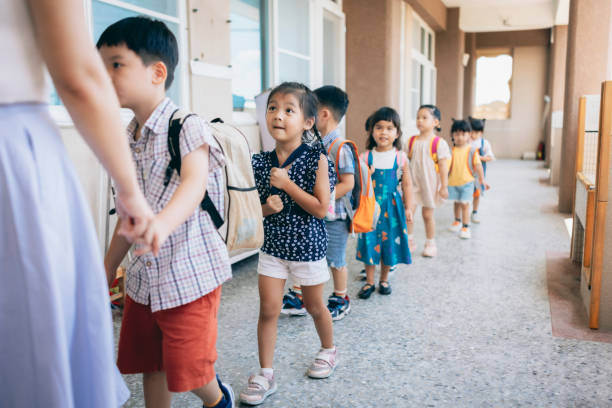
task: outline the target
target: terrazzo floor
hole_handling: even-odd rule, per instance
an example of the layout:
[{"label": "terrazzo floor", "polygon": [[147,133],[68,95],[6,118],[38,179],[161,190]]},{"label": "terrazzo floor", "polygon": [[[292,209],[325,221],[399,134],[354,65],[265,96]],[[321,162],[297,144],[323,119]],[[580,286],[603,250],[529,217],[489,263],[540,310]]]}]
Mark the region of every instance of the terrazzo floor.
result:
[{"label": "terrazzo floor", "polygon": [[[335,374],[327,380],[310,380],[304,374],[319,346],[311,317],[280,317],[275,367],[279,389],[262,406],[276,407],[612,407],[612,344],[563,339],[552,336],[546,285],[546,251],[569,252],[569,241],[562,215],[550,210],[557,202],[556,189],[539,182],[547,174],[539,162],[501,161],[489,166],[488,175],[492,188],[483,201],[481,212],[482,224],[473,227],[473,238],[465,242],[446,230],[452,219],[452,205],[448,203],[436,212],[439,256],[432,260],[419,256],[424,239],[422,218],[417,217],[417,240],[420,247],[411,265],[399,268],[392,280],[393,294],[389,296],[374,295],[367,301],[356,299],[361,283],[356,278],[361,265],[354,260],[355,239],[349,241],[350,266],[349,294],[352,299],[352,312],[347,318],[334,324],[340,362]],[[237,393],[245,385],[248,375],[258,368],[256,334],[258,303],[256,274],[257,258],[253,257],[234,266],[234,280],[224,286],[220,314],[217,369],[224,381],[229,382]],[[141,376],[124,376],[133,394],[126,407],[143,407]],[[199,400],[188,393],[174,395],[173,407],[200,407]],[[115,315],[115,327],[117,336],[121,317]],[[331,280],[325,294],[332,289]]]}]

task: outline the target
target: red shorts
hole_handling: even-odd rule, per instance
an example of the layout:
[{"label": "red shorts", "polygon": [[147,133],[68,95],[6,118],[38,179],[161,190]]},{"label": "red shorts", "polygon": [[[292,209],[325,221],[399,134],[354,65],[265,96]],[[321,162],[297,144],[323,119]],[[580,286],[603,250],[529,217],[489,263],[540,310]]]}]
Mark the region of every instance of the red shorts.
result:
[{"label": "red shorts", "polygon": [[118,359],[117,364],[122,374],[132,374],[165,371],[169,392],[186,392],[200,387],[212,381],[215,377],[214,364],[216,360],[217,316],[221,294],[221,286],[207,295],[185,305],[152,313],[149,305],[144,305],[134,302],[128,295],[126,297],[119,343]]}]

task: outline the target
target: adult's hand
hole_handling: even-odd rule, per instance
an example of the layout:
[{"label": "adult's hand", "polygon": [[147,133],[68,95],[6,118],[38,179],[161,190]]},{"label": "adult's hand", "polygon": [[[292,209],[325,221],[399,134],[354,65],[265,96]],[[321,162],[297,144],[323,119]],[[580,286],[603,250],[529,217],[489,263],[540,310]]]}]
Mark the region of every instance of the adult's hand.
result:
[{"label": "adult's hand", "polygon": [[[149,228],[154,216],[154,214],[140,190],[134,190],[134,192],[118,192],[116,204],[118,214],[122,221],[119,234],[125,236],[128,241],[133,242],[143,237]],[[149,241],[145,244],[151,244]]]}]

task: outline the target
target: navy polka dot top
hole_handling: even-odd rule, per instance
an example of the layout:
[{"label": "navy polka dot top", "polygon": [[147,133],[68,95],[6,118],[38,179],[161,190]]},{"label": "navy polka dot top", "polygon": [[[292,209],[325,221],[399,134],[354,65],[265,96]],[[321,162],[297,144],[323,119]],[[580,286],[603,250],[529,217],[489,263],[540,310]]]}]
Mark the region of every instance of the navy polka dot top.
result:
[{"label": "navy polka dot top", "polygon": [[[264,217],[264,243],[261,249],[264,253],[286,260],[303,262],[318,261],[326,256],[327,246],[327,233],[324,220],[315,217],[304,210],[284,191],[280,191],[279,195],[283,203],[283,211]],[[291,165],[288,172],[291,180],[307,193],[313,194],[316,177],[321,151],[320,147],[308,145],[304,151]],[[270,173],[272,166],[272,152],[263,152],[252,156],[252,166],[261,203],[264,204],[270,195]],[[330,192],[336,184],[336,175],[332,164],[328,160],[328,171],[330,182]]]}]

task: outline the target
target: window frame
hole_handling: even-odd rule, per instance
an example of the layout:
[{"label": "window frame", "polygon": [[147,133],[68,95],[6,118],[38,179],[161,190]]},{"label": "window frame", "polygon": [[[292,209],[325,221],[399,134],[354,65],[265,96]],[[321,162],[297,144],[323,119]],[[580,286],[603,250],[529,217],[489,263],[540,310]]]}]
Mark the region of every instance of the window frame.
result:
[{"label": "window frame", "polygon": [[[178,25],[179,36],[178,40],[179,44],[179,62],[176,69],[180,71],[180,90],[181,92],[180,105],[186,109],[191,109],[191,94],[189,84],[189,52],[187,32],[188,32],[187,9],[186,0],[178,0],[177,5],[178,17],[168,15],[136,5],[119,0],[97,0],[99,2],[118,7],[157,19],[170,22]],[[67,110],[64,105],[49,105],[50,113],[53,120],[60,128],[70,128],[74,127],[74,123]],[[93,0],[83,0],[86,22],[90,36],[93,40]],[[133,116],[132,110],[122,108],[121,113],[122,121],[126,124],[130,121]]]},{"label": "window frame", "polygon": [[[487,121],[507,121],[512,120],[513,85],[513,81],[515,72],[515,64],[514,47],[496,47],[494,48],[484,48],[476,50],[476,52],[474,64],[476,65],[480,57],[488,57],[490,58],[505,55],[510,56],[512,60],[511,75],[509,82],[509,88],[510,96],[507,103],[508,109],[508,113],[507,117],[503,119],[495,118],[486,118]],[[476,96],[478,88],[477,85],[477,67],[475,71],[474,92],[474,99],[472,108],[472,112],[476,112],[477,105]]]}]

